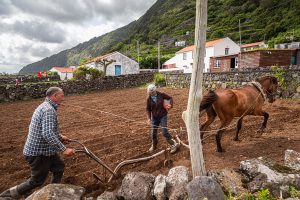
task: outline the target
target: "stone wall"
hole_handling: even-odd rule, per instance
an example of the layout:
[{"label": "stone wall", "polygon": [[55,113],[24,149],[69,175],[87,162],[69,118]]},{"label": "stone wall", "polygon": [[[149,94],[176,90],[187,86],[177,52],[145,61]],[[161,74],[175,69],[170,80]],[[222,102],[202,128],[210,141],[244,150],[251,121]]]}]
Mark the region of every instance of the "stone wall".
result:
[{"label": "stone wall", "polygon": [[129,88],[138,86],[143,84],[148,83],[153,81],[153,73],[144,73],[142,74],[136,74],[120,76],[116,76],[112,77],[112,76],[103,77],[98,79],[90,80],[63,81],[57,82],[48,82],[34,83],[22,84],[18,86],[12,85],[0,85],[0,102],[7,101],[20,100],[24,100],[34,98],[38,98],[45,97],[45,93],[48,88],[52,86],[56,86],[61,87],[64,91],[66,95],[70,94],[83,93],[91,91],[102,91],[115,89],[122,88]]},{"label": "stone wall", "polygon": [[[223,88],[231,88],[238,87],[248,82],[255,80],[255,78],[268,75],[273,75],[278,76],[276,71],[268,69],[262,70],[253,70],[243,71],[227,72],[205,73],[203,75],[203,89],[214,89],[222,87]],[[300,66],[295,66],[290,68],[286,68],[282,77],[284,77],[285,85],[280,88],[280,95],[284,97],[291,97],[300,98],[300,90]],[[189,87],[191,78],[191,74],[175,73],[171,73],[169,74],[165,74],[166,80],[166,85],[170,87],[180,88]]]},{"label": "stone wall", "polygon": [[7,84],[15,84],[17,78],[19,80],[20,84],[25,83],[35,83],[39,82],[56,81],[60,81],[60,79],[59,75],[53,75],[45,77],[42,77],[40,78],[36,76],[30,75],[9,75],[5,76],[0,76],[0,85]]}]

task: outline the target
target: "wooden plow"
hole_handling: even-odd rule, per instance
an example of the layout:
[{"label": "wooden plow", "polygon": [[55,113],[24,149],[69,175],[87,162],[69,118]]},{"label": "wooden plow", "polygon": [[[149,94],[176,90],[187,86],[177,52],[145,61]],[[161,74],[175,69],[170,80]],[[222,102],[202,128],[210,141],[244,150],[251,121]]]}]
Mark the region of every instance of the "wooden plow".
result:
[{"label": "wooden plow", "polygon": [[[71,140],[71,143],[75,143],[79,145],[82,149],[75,149],[76,153],[80,152],[85,154],[92,159],[102,166],[103,168],[109,172],[110,176],[108,180],[100,178],[100,176],[95,173],[92,173],[95,179],[97,179],[102,187],[106,189],[112,189],[116,186],[111,182],[115,179],[117,179],[121,177],[121,170],[124,166],[128,165],[147,161],[164,154],[165,155],[164,166],[169,167],[169,169],[172,165],[172,161],[170,158],[170,152],[171,148],[170,147],[166,149],[160,151],[150,156],[133,159],[124,160],[115,167],[115,169],[110,168],[107,164],[97,156],[90,150],[87,147],[77,140]],[[178,147],[180,146],[180,142],[178,142]],[[178,137],[177,135],[177,140],[180,141]]]}]

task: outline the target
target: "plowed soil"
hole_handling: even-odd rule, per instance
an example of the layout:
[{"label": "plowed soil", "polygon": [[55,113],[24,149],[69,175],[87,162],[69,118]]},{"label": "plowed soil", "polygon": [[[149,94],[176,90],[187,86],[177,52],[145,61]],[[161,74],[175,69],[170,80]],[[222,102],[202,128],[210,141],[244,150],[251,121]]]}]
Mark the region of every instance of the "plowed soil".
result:
[{"label": "plowed soil", "polygon": [[[150,128],[146,121],[145,105],[146,97],[145,89],[134,89],[118,90],[70,96],[66,97],[63,105],[59,109],[59,119],[61,133],[73,139],[79,140],[107,164],[113,170],[121,161],[134,158],[149,156],[147,152],[150,146]],[[262,134],[257,132],[263,117],[249,116],[245,117],[240,136],[240,142],[233,141],[235,130],[235,121],[223,136],[222,144],[226,152],[217,154],[214,133],[220,121],[216,120],[211,127],[212,132],[205,135],[203,150],[206,170],[216,170],[226,168],[238,168],[241,160],[255,158],[261,156],[266,156],[279,163],[283,163],[284,151],[290,149],[300,152],[300,100],[286,100],[278,99],[272,104],[267,103],[263,106],[270,115],[266,131]],[[0,104],[0,178],[0,192],[25,180],[30,174],[29,168],[22,155],[23,146],[27,136],[28,128],[32,114],[37,106],[44,100],[42,99],[31,100]],[[86,188],[87,196],[96,196],[104,191],[97,180],[92,176],[92,172],[96,173],[103,179],[109,179],[109,173],[93,160],[78,152],[73,158],[64,158],[66,166],[63,182],[82,186]],[[190,168],[189,151],[181,146],[179,151],[172,155],[163,155],[146,162],[129,165],[121,169],[122,176],[130,171],[140,171],[155,174],[167,174],[169,169],[163,165],[166,156],[173,160],[173,166],[182,165]],[[188,89],[179,89],[161,88],[160,90],[174,97],[174,108],[169,112],[168,125],[173,136],[177,134],[187,144],[187,136],[181,116],[186,107],[188,98]],[[157,152],[166,148],[167,144],[159,130],[159,143]],[[80,149],[79,145],[71,144],[67,146]],[[205,121],[205,114],[200,119]]]}]

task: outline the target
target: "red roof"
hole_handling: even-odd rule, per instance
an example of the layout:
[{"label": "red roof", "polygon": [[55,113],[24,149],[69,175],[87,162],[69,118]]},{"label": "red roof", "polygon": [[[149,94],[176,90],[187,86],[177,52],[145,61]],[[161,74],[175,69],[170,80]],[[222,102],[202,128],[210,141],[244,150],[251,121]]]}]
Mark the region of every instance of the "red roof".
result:
[{"label": "red roof", "polygon": [[249,47],[258,46],[264,43],[265,42],[260,41],[262,42],[258,42],[246,44],[242,44],[241,46],[242,48]]},{"label": "red roof", "polygon": [[[212,41],[206,42],[205,48],[206,46],[206,48],[211,47],[223,40],[225,38],[221,38],[221,39],[214,40]],[[175,53],[181,53],[191,51],[193,51],[195,47],[195,45],[191,45],[191,46],[186,47],[182,49]]]},{"label": "red roof", "polygon": [[72,73],[77,69],[73,68],[69,68],[59,67],[54,67],[51,69],[55,69],[60,72],[65,73]]}]

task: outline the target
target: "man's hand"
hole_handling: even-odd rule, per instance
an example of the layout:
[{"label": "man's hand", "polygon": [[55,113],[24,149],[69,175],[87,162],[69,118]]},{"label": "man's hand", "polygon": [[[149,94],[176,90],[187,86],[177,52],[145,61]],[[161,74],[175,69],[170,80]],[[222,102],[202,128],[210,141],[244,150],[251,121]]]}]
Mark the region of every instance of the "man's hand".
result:
[{"label": "man's hand", "polygon": [[74,155],[75,153],[75,149],[68,148],[67,147],[65,151],[63,151],[63,155],[69,157]]},{"label": "man's hand", "polygon": [[65,145],[70,143],[71,141],[69,138],[63,135],[59,135],[61,136],[61,140],[64,145],[65,143]]}]

